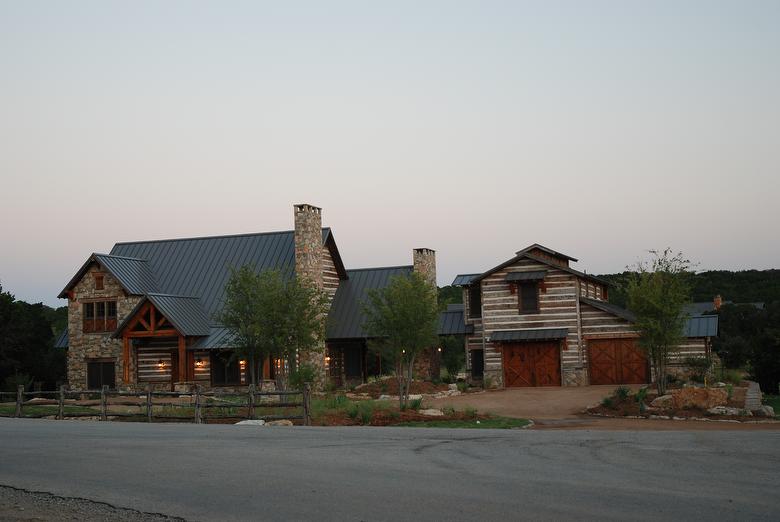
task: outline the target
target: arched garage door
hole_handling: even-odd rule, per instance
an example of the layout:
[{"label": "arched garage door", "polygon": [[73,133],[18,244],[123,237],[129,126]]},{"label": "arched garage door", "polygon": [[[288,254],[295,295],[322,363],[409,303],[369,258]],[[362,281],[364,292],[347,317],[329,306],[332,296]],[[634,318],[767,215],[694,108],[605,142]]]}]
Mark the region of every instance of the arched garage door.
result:
[{"label": "arched garage door", "polygon": [[649,369],[648,360],[638,345],[636,338],[618,338],[616,339],[591,339],[587,341],[589,358],[590,384],[596,385],[619,384],[643,384],[648,382]]}]

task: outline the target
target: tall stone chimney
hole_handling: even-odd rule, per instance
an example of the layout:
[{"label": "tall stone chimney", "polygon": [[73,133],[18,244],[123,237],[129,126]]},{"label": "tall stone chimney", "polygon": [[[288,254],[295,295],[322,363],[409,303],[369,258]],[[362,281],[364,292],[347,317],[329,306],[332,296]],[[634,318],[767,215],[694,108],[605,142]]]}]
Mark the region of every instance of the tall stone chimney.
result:
[{"label": "tall stone chimney", "polygon": [[323,253],[321,208],[306,204],[296,204],[294,208],[294,234],[295,256],[295,272],[297,277],[308,280],[321,289],[323,285]]},{"label": "tall stone chimney", "polygon": [[413,271],[423,276],[431,284],[436,288],[436,256],[434,250],[427,248],[417,248],[413,250]]},{"label": "tall stone chimney", "polygon": [[[434,289],[437,289],[436,271],[436,258],[434,250],[427,248],[417,248],[413,250],[413,271],[421,275],[432,285]],[[429,379],[435,379],[439,377],[441,361],[440,348],[435,346],[423,351],[419,355],[415,362],[415,374],[422,375]]]},{"label": "tall stone chimney", "polygon": [[722,296],[719,294],[714,297],[713,301],[714,309],[715,311],[719,311],[722,305]]}]

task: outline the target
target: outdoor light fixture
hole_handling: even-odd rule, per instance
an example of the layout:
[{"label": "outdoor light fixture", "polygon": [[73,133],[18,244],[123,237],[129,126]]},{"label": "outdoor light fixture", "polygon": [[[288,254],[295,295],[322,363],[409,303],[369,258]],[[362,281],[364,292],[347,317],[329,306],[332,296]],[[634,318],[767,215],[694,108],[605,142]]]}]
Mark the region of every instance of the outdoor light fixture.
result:
[{"label": "outdoor light fixture", "polygon": [[161,359],[159,359],[157,365],[160,370],[164,369],[165,365],[165,362]]},{"label": "outdoor light fixture", "polygon": [[197,358],[195,361],[195,366],[201,368],[199,367],[203,367],[204,363],[203,362],[200,358]]},{"label": "outdoor light fixture", "polygon": [[331,357],[330,356],[326,356],[325,359],[326,363],[329,363],[331,359]]},{"label": "outdoor light fixture", "polygon": [[440,347],[438,347],[437,350],[438,352],[442,352],[442,348]]},{"label": "outdoor light fixture", "polygon": [[241,360],[239,361],[240,367],[243,371],[244,370],[246,366],[246,360]]}]

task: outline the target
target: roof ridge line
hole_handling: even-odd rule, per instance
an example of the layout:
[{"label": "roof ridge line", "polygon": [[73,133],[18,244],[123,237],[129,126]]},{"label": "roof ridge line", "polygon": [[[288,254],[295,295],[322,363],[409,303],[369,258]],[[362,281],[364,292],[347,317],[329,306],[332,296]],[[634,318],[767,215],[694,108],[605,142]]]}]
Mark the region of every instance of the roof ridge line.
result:
[{"label": "roof ridge line", "polygon": [[191,299],[200,299],[200,297],[198,296],[192,296],[177,294],[171,294],[156,292],[148,292],[144,295],[149,296],[154,296],[171,297],[175,297]]},{"label": "roof ridge line", "polygon": [[396,265],[398,266],[375,267],[358,268],[350,269],[346,269],[347,272],[355,271],[378,270],[385,270],[403,268],[413,268],[413,265]]},{"label": "roof ridge line", "polygon": [[189,241],[198,240],[217,239],[243,237],[264,235],[285,234],[294,233],[294,230],[283,230],[281,231],[257,232],[250,233],[228,234],[209,236],[199,236],[161,239],[130,241],[118,242],[113,246],[147,243],[159,243],[168,242]]},{"label": "roof ridge line", "polygon": [[92,256],[98,256],[114,258],[121,259],[126,259],[140,261],[144,262],[148,262],[148,259],[140,258],[129,256],[125,256],[110,254],[98,253],[94,252]]}]

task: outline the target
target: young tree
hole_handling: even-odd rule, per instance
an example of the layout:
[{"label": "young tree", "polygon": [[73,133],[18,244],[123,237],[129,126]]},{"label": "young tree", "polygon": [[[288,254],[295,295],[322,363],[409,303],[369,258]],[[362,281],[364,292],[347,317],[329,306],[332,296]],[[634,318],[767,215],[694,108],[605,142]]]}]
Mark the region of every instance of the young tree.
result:
[{"label": "young tree", "polygon": [[680,253],[674,253],[668,248],[662,252],[650,251],[652,257],[649,262],[639,262],[627,285],[628,308],[636,314],[636,323],[641,335],[639,343],[650,359],[659,395],[666,392],[667,366],[670,356],[676,352],[683,339],[683,331],[686,320],[685,306],[690,300],[690,289],[691,263]]},{"label": "young tree", "polygon": [[322,291],[304,281],[276,270],[266,270],[256,274],[248,265],[233,271],[226,287],[224,305],[217,318],[233,335],[236,344],[235,355],[248,360],[251,383],[263,382],[263,362],[269,357],[286,361],[288,365],[281,365],[282,383],[286,382],[286,367],[293,371],[297,366],[297,358],[321,349],[324,336],[324,315],[327,298]]},{"label": "young tree", "polygon": [[371,345],[374,350],[389,356],[394,362],[395,374],[399,384],[399,402],[402,409],[406,407],[413,375],[414,360],[420,352],[435,345],[437,341],[438,312],[436,294],[436,288],[431,285],[419,274],[413,273],[406,277],[395,277],[387,287],[369,292],[368,301],[364,307],[366,317],[364,325],[372,339]]}]

